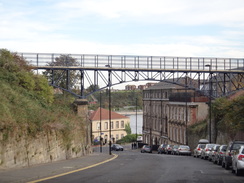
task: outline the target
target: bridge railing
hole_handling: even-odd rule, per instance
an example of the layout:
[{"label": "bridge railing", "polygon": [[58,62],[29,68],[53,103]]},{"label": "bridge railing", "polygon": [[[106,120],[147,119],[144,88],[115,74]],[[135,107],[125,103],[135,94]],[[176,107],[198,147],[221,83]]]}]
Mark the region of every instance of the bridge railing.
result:
[{"label": "bridge railing", "polygon": [[[244,70],[244,58],[229,58],[193,57],[176,57],[154,56],[144,56],[122,55],[110,55],[76,54],[65,54],[35,53],[17,53],[24,58],[32,65],[36,67],[41,66],[46,66],[51,63],[56,61],[54,60],[61,56],[67,56],[67,61],[65,66],[75,66],[68,62],[70,58],[75,59],[78,64],[77,66],[84,67],[89,67],[100,68],[107,67],[116,68],[139,69],[151,69],[155,70],[160,69],[190,70],[208,71],[233,70]],[[208,67],[205,66],[208,65]]]}]

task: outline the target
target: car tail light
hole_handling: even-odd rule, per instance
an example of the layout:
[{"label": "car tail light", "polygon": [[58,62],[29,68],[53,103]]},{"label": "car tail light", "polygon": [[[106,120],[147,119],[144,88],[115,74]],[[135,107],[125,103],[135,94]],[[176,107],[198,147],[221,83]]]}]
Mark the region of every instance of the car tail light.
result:
[{"label": "car tail light", "polygon": [[239,155],[238,158],[238,160],[243,160],[244,156],[244,155]]},{"label": "car tail light", "polygon": [[199,151],[200,151],[200,148],[196,149]]},{"label": "car tail light", "polygon": [[209,151],[209,149],[206,149],[206,151]]},{"label": "car tail light", "polygon": [[225,154],[223,152],[219,152],[219,154]]}]

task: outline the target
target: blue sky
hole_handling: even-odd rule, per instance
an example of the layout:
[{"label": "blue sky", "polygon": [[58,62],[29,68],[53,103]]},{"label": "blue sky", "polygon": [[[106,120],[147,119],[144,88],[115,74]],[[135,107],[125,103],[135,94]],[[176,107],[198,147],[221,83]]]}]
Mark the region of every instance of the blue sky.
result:
[{"label": "blue sky", "polygon": [[99,54],[111,54],[164,56],[211,57],[225,57],[244,58],[244,0],[206,0],[202,1],[192,0],[80,0],[0,0],[0,48],[5,48],[13,52],[56,53]]}]

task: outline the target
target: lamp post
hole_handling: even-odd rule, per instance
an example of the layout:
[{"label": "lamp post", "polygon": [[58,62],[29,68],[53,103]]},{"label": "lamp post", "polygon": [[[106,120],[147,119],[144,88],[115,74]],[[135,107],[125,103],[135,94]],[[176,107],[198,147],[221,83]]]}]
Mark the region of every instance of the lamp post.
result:
[{"label": "lamp post", "polygon": [[185,124],[185,144],[188,145],[188,135],[187,130],[188,116],[188,88],[187,81],[188,73],[186,73],[185,84],[185,109],[186,107],[185,112],[185,121],[186,119]]},{"label": "lamp post", "polygon": [[211,137],[212,130],[211,129],[212,122],[211,121],[212,115],[211,113],[212,109],[211,111],[212,104],[211,106],[212,100],[211,102],[212,98],[212,83],[211,79],[212,80],[211,66],[210,64],[206,64],[208,65],[205,65],[205,67],[209,67],[209,76],[210,74],[209,81],[209,143],[210,143],[212,142]]},{"label": "lamp post", "polygon": [[137,134],[138,136],[137,131],[137,97],[136,99],[136,149],[138,147],[137,142]]},{"label": "lamp post", "polygon": [[110,79],[111,75],[111,73],[109,70],[109,155],[112,155],[111,150],[111,139],[112,141],[111,136],[111,77]]},{"label": "lamp post", "polygon": [[101,94],[101,90],[100,93],[100,153],[102,153],[102,136],[101,132],[102,134],[101,129],[102,125],[101,124],[102,113],[101,112],[101,98],[102,100]]}]

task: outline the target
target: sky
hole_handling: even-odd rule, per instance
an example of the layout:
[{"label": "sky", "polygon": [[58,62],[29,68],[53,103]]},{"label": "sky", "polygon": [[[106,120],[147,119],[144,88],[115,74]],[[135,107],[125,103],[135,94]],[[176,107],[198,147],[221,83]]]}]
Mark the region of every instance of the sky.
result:
[{"label": "sky", "polygon": [[78,54],[97,54],[120,55],[162,56],[197,57],[244,58],[244,0],[152,0],[43,0],[0,0],[0,49],[4,48],[14,52]]},{"label": "sky", "polygon": [[0,0],[0,48],[5,48],[14,52],[51,53],[87,54],[132,55],[161,56],[210,57],[244,58],[244,0],[206,0],[202,1],[190,0],[78,0]]}]

